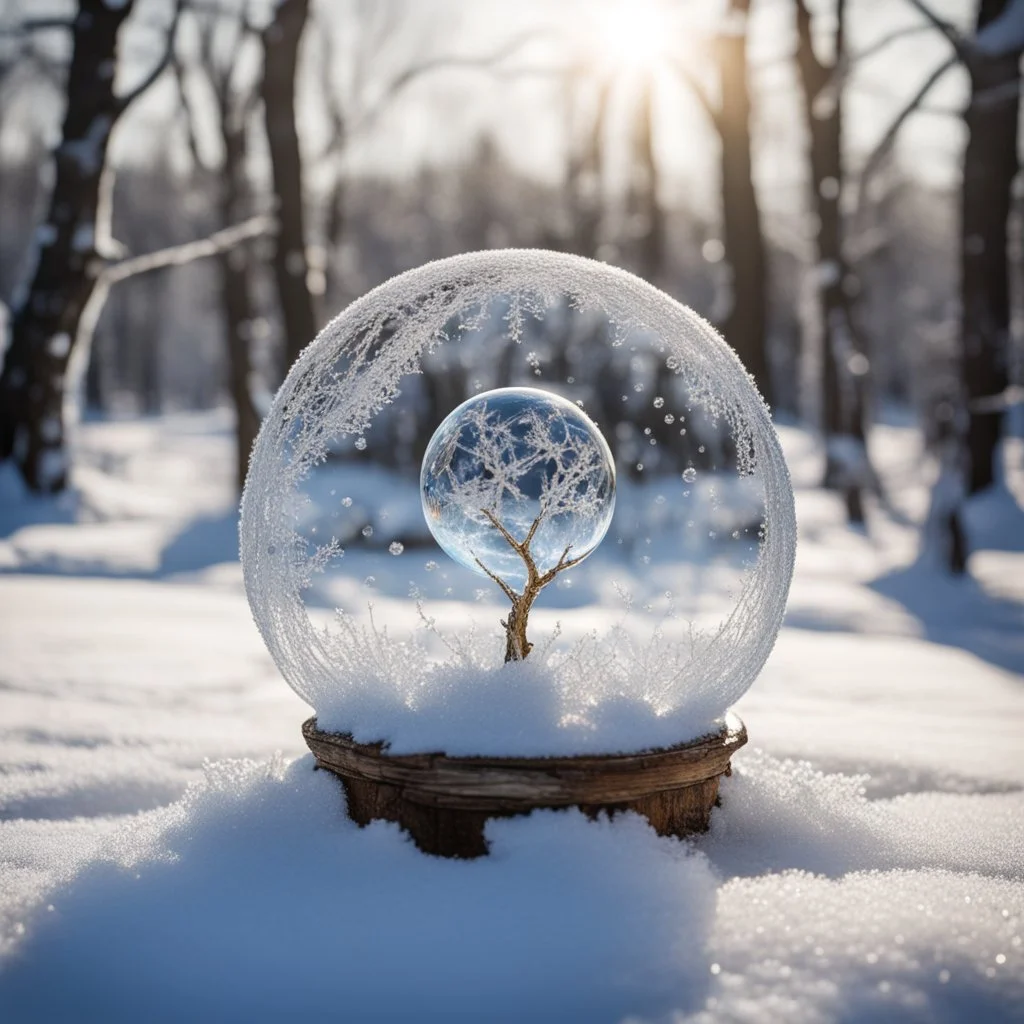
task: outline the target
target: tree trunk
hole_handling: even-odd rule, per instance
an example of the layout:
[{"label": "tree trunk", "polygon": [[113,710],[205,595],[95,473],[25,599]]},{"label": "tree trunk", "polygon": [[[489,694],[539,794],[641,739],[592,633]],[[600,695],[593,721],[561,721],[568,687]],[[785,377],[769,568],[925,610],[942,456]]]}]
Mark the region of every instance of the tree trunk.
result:
[{"label": "tree trunk", "polygon": [[[964,116],[969,135],[964,155],[961,219],[961,323],[962,371],[967,403],[967,495],[989,488],[997,476],[996,460],[1003,427],[1003,409],[999,398],[1008,385],[1008,370],[1010,323],[1010,277],[1008,255],[1008,225],[1013,181],[1019,169],[1018,132],[1020,108],[1020,52],[995,57],[979,54],[967,60],[971,89],[970,102]],[[1004,12],[1010,0],[980,0],[977,25],[979,31]]]},{"label": "tree trunk", "polygon": [[[250,377],[252,370],[249,347],[250,330],[253,317],[249,283],[247,247],[241,245],[219,255],[218,259],[222,281],[221,294],[228,355],[230,390],[236,418],[236,481],[239,491],[244,487],[250,454],[259,428],[259,416],[252,398]],[[221,129],[224,148],[224,161],[221,173],[220,215],[223,227],[238,222],[244,215],[246,138],[244,117],[236,118],[230,108],[230,97],[225,97],[221,105]]]},{"label": "tree trunk", "polygon": [[636,244],[637,269],[640,276],[653,283],[660,283],[663,267],[665,226],[663,213],[658,196],[658,172],[653,145],[652,81],[648,79],[644,83],[634,122],[635,134],[632,174],[630,184],[631,200],[630,219],[636,226],[629,232]]},{"label": "tree trunk", "polygon": [[759,209],[753,181],[750,130],[750,104],[747,67],[747,22],[751,0],[730,0],[728,16],[735,29],[721,34],[716,39],[721,99],[717,123],[721,144],[723,237],[726,262],[732,270],[732,302],[724,326],[725,337],[740,357],[765,400],[770,404],[773,398],[767,357],[766,314],[767,310],[765,256]]},{"label": "tree trunk", "polygon": [[833,63],[821,62],[814,52],[810,14],[804,0],[795,0],[798,44],[796,56],[810,141],[810,166],[814,208],[818,218],[816,237],[816,282],[821,331],[822,372],[822,425],[826,440],[826,464],[823,486],[843,492],[850,521],[863,522],[862,492],[871,476],[866,449],[864,392],[868,365],[848,288],[855,282],[843,251],[840,203],[844,178],[842,151],[842,85],[840,76],[845,60],[845,0],[837,0]]},{"label": "tree trunk", "polygon": [[309,0],[282,0],[271,23],[263,32],[264,71],[261,85],[265,122],[279,225],[275,246],[273,263],[285,335],[285,359],[289,368],[304,348],[316,335],[316,314],[307,279],[309,270],[305,246],[302,167],[295,115],[295,96],[298,48],[308,15]]},{"label": "tree trunk", "polygon": [[101,179],[110,132],[124,105],[113,91],[118,31],[132,9],[134,0],[112,5],[99,0],[81,0],[72,28],[72,54],[66,90],[67,102],[61,141],[54,154],[55,179],[45,223],[37,232],[40,254],[26,295],[13,311],[10,342],[0,380],[0,459],[12,457],[30,489],[54,493],[65,488],[67,470],[63,415],[63,385],[81,314],[96,284],[101,267],[95,248],[95,231]]}]

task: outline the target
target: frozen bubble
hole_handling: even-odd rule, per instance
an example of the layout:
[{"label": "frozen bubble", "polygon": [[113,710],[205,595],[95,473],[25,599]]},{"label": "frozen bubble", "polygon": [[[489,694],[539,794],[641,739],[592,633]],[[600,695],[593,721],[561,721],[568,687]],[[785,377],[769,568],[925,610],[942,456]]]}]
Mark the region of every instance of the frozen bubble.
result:
[{"label": "frozen bubble", "polygon": [[690,483],[696,482],[697,474],[696,468],[688,467],[682,474],[682,478],[685,482]]},{"label": "frozen bubble", "polygon": [[531,388],[505,388],[480,394],[459,406],[441,423],[428,445],[421,469],[421,496],[426,521],[437,542],[457,563],[481,573],[481,565],[513,586],[527,582],[525,559],[511,545],[530,537],[530,554],[541,574],[555,567],[567,548],[571,559],[585,558],[603,539],[614,511],[615,471],[610,449],[593,422],[572,403],[556,395]]},{"label": "frozen bubble", "polygon": [[362,536],[369,538],[373,535],[374,530],[372,525],[368,524],[362,528],[361,532]]},{"label": "frozen bubble", "polygon": [[394,541],[389,545],[388,552],[394,556],[400,556],[404,551],[404,545],[398,541]]},{"label": "frozen bubble", "polygon": [[660,396],[653,398],[653,404],[654,408],[659,409],[664,406],[664,398]]},{"label": "frozen bubble", "polygon": [[354,445],[356,449],[362,451],[367,448],[367,442],[365,437],[360,436],[355,440]]}]

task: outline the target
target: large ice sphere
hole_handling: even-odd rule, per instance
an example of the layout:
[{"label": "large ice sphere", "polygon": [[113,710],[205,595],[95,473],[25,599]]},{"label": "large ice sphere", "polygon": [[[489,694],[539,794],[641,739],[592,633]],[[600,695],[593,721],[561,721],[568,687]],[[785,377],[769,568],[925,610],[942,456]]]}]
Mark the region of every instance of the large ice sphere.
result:
[{"label": "large ice sphere", "polygon": [[481,574],[485,569],[514,587],[522,588],[528,577],[527,560],[531,558],[540,576],[566,561],[577,561],[589,555],[603,539],[612,518],[615,499],[615,469],[609,446],[593,422],[576,406],[560,396],[537,389],[519,387],[497,389],[474,396],[453,410],[438,427],[427,447],[421,470],[421,495],[425,517],[434,538],[452,559]]}]

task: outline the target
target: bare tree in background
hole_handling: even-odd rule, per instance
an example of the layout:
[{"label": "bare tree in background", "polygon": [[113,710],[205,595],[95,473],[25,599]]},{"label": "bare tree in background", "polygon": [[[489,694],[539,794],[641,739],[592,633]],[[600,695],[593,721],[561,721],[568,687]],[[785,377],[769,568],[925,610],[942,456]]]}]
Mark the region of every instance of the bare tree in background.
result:
[{"label": "bare tree in background", "polygon": [[661,284],[664,262],[665,219],[658,193],[658,169],[654,151],[653,114],[653,80],[647,76],[643,81],[633,121],[632,155],[627,200],[627,234],[633,250],[638,273],[652,283]]},{"label": "bare tree in background", "polygon": [[997,462],[1009,392],[1010,292],[1009,226],[1013,181],[1019,172],[1018,129],[1020,115],[1021,57],[1024,52],[1024,0],[979,0],[974,33],[969,38],[939,16],[924,0],[907,0],[950,45],[954,53],[933,71],[889,126],[865,166],[860,182],[861,206],[871,177],[891,150],[903,124],[920,106],[932,88],[952,67],[963,66],[969,75],[970,97],[963,115],[969,136],[963,159],[960,237],[960,280],[961,402],[960,421],[947,430],[943,471],[935,490],[929,522],[941,528],[936,538],[948,567],[960,573],[966,569],[966,549],[960,513],[963,498],[989,488],[999,476]]},{"label": "bare tree in background", "polygon": [[[219,226],[223,229],[252,215],[252,199],[246,163],[248,150],[248,123],[259,97],[256,80],[246,75],[241,57],[245,49],[256,41],[258,35],[249,18],[247,6],[222,17],[197,15],[199,33],[197,66],[213,98],[221,150],[219,165],[209,167],[203,159],[196,138],[196,125],[188,97],[185,70],[179,61],[174,62],[181,100],[185,113],[191,152],[196,168],[207,172],[215,181]],[[252,394],[252,361],[249,348],[254,318],[250,277],[250,254],[247,246],[240,245],[218,254],[224,332],[227,345],[230,392],[236,420],[236,482],[239,489],[244,485],[250,453],[261,421]]]},{"label": "bare tree in background", "polygon": [[67,102],[60,141],[53,154],[56,174],[45,223],[37,230],[38,258],[30,283],[13,310],[10,341],[0,379],[0,459],[13,458],[27,485],[34,491],[55,492],[64,489],[67,472],[63,410],[64,381],[83,312],[93,292],[103,264],[96,231],[106,153],[112,129],[131,103],[157,79],[170,59],[179,10],[176,5],[162,55],[148,74],[126,94],[118,95],[114,89],[119,30],[134,8],[134,0],[112,5],[99,0],[82,0],[71,25],[72,55],[66,85]]},{"label": "bare tree in background", "polygon": [[753,180],[750,126],[751,112],[747,59],[748,25],[751,0],[729,0],[721,28],[714,40],[718,93],[717,104],[702,83],[678,62],[676,68],[702,104],[720,140],[722,219],[724,258],[731,272],[731,293],[728,313],[721,327],[728,341],[738,354],[767,402],[773,402],[767,350],[767,279],[765,249],[759,206]]},{"label": "bare tree in background", "polygon": [[796,59],[810,140],[810,182],[817,221],[815,234],[816,262],[815,270],[821,332],[822,425],[826,441],[826,464],[823,486],[843,493],[850,522],[864,521],[863,492],[872,482],[866,446],[865,397],[868,364],[861,332],[855,318],[852,295],[858,284],[844,252],[842,218],[839,206],[844,184],[843,137],[843,83],[847,59],[845,36],[846,0],[836,0],[831,60],[821,58],[815,51],[811,15],[805,0],[795,0],[797,41]]},{"label": "bare tree in background", "polygon": [[295,103],[299,45],[309,16],[309,0],[280,0],[271,21],[262,32],[264,66],[261,87],[274,193],[279,224],[273,256],[273,266],[285,335],[284,353],[286,368],[292,365],[304,347],[312,341],[317,331],[317,318],[309,282],[309,264],[307,255],[302,161],[296,125]]}]

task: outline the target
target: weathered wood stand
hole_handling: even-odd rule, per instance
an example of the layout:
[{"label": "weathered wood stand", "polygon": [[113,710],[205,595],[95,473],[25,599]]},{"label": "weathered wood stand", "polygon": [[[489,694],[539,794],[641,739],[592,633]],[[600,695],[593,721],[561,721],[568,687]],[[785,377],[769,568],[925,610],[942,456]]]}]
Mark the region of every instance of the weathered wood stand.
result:
[{"label": "weathered wood stand", "polygon": [[474,858],[488,853],[483,827],[489,819],[525,814],[537,808],[578,807],[588,814],[632,810],[644,815],[660,835],[683,836],[706,831],[718,794],[719,777],[730,772],[730,756],[748,740],[742,720],[730,714],[722,731],[676,747],[629,755],[578,756],[542,758],[450,757],[440,753],[389,755],[381,744],[360,744],[347,735],[321,732],[312,717],[303,724],[303,735],[319,766],[339,776],[346,792],[348,817],[362,826],[376,819],[398,822],[423,852],[449,857]]}]

